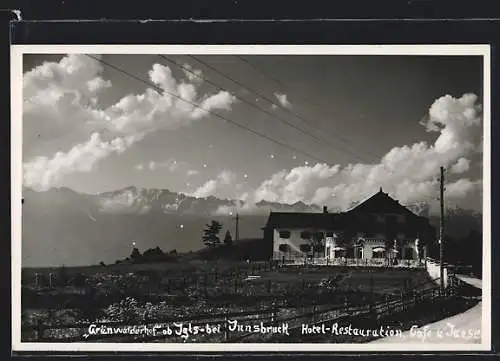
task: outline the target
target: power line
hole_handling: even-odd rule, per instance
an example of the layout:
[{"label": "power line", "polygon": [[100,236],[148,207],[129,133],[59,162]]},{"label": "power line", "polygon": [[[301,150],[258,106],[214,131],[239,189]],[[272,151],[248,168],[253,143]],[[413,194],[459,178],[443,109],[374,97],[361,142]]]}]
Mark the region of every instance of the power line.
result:
[{"label": "power line", "polygon": [[[264,77],[269,79],[277,84],[283,89],[287,91],[289,91],[287,87],[282,81],[277,78],[270,75],[269,74],[258,67],[253,63],[247,59],[239,55],[235,55],[235,57],[239,59],[255,70]],[[300,98],[301,97],[306,100],[313,103],[317,103],[308,97],[301,94]],[[361,134],[358,132],[358,134],[367,139],[371,139],[373,138],[365,134]],[[336,136],[328,132],[327,133],[333,136]],[[359,126],[356,127],[359,131]]]},{"label": "power line", "polygon": [[235,126],[240,128],[290,150],[305,155],[305,156],[320,162],[328,163],[328,162],[304,151],[295,148],[285,143],[279,141],[245,126],[234,121],[228,118],[201,107],[200,105],[186,99],[172,92],[161,88],[156,85],[110,63],[91,55],[85,54],[87,57],[91,58],[100,63],[124,74],[131,78],[149,86],[159,94],[167,93],[182,101],[187,103],[220,119]]},{"label": "power line", "polygon": [[[310,124],[310,122],[306,119],[297,113],[285,107],[280,104],[276,104],[271,100],[266,97],[259,94],[253,90],[248,88],[246,88],[255,94],[272,103],[277,106],[284,111],[294,116],[298,119],[310,125],[316,126],[319,130],[328,134],[348,144],[351,142],[349,140],[343,137],[339,136],[324,129],[315,124]],[[250,63],[240,56],[235,56],[239,59],[241,59],[248,64]],[[255,69],[255,66],[251,66],[254,67]]]},{"label": "power line", "polygon": [[[265,77],[280,85],[281,87],[285,89],[286,87],[281,81],[276,78],[270,76],[266,73],[258,68],[258,67],[248,60],[243,57],[239,55],[235,55],[235,57],[239,59],[254,69],[259,73]],[[390,173],[394,175],[403,175],[389,168],[384,164],[382,163],[378,163],[380,164]],[[345,141],[345,138],[340,137],[340,138],[335,134],[332,133],[325,130],[323,131],[326,132],[326,133]],[[360,159],[366,162],[370,163],[370,161],[358,157],[358,159]],[[290,112],[288,109],[283,107],[284,111]],[[298,115],[292,112],[290,113],[295,114],[297,117]]]},{"label": "power line", "polygon": [[[208,64],[196,56],[192,55],[187,55],[191,58],[202,64],[206,67],[243,88],[247,90],[260,98],[265,100],[275,106],[285,111],[290,114],[294,115],[295,117],[308,125],[316,128],[320,131],[331,135],[347,144],[350,144],[350,141],[344,138],[329,132],[315,124],[311,123],[296,113],[281,105],[276,103],[272,100],[256,91],[250,88],[239,81],[234,79],[213,66]],[[323,139],[314,136],[315,138],[328,145],[344,153],[364,162],[371,163],[372,161],[357,155],[347,150],[343,150],[339,148],[335,145]]]},{"label": "power line", "polygon": [[265,77],[269,78],[270,79],[274,82],[278,84],[282,87],[285,88],[285,85],[279,80],[278,79],[271,76],[261,70],[252,63],[243,57],[239,55],[236,55],[234,56],[247,64],[258,72]]},{"label": "power line", "polygon": [[[296,130],[317,140],[323,143],[349,155],[354,156],[366,162],[370,162],[367,160],[359,157],[352,153],[336,148],[336,146],[329,142],[317,136],[298,127],[286,120],[282,118],[277,116],[271,112],[261,108],[255,104],[241,97],[234,96],[239,100],[248,105],[272,117]],[[194,71],[190,69],[185,66],[179,64],[175,61],[164,55],[158,55],[163,59],[199,78],[216,87],[221,90],[229,92],[227,89],[220,86],[206,78],[198,74]],[[205,63],[204,65],[208,67]]]},{"label": "power line", "polygon": [[[303,155],[314,160],[328,164],[330,163],[323,159],[322,159],[275,139],[236,122],[231,119],[218,114],[210,110],[204,109],[199,105],[176,94],[167,90],[161,88],[156,85],[133,74],[121,68],[103,60],[88,54],[85,54],[86,56],[135,80],[147,85],[157,92],[158,94],[167,93],[180,100],[208,113],[224,121],[248,132],[288,149]],[[392,173],[397,174],[387,168],[384,164],[380,164]],[[367,181],[375,185],[375,183],[367,178]]]},{"label": "power line", "polygon": [[444,201],[444,193],[445,189],[444,184],[444,175],[445,171],[443,165],[440,168],[440,230],[439,234],[440,242],[440,288],[442,295],[445,289],[444,274],[444,255],[445,233],[445,229],[444,208],[445,210]]}]

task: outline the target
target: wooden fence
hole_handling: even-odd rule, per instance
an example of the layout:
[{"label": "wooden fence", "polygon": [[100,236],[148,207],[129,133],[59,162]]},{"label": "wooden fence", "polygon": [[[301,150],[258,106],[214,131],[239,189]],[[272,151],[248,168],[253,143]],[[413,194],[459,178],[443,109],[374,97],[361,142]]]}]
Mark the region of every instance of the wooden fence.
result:
[{"label": "wooden fence", "polygon": [[[373,317],[377,319],[412,308],[424,300],[431,300],[456,295],[456,282],[451,282],[445,294],[441,294],[440,289],[433,283],[428,287],[424,284],[417,285],[396,297],[391,298],[378,302],[372,302],[359,306],[351,306],[346,303],[339,305],[313,305],[307,310],[298,314],[286,315],[289,310],[274,306],[270,309],[219,314],[202,314],[183,317],[175,317],[152,319],[146,317],[139,322],[142,326],[151,326],[165,327],[173,323],[184,323],[194,327],[218,326],[220,342],[235,342],[251,336],[253,332],[244,333],[236,336],[229,332],[228,325],[228,320],[236,320],[242,325],[258,322],[268,326],[287,323],[290,329],[298,328],[303,323],[313,324],[323,322],[329,322],[342,317]],[[56,325],[50,325],[40,324],[22,327],[23,335],[29,334],[35,342],[77,342],[99,340],[104,340],[116,342],[128,342],[132,341],[139,342],[156,341],[168,338],[163,334],[143,334],[139,336],[110,334],[106,335],[90,335],[86,338],[81,337],[89,328],[89,324],[82,322]],[[112,329],[123,328],[139,323],[128,321],[98,323],[97,325]],[[63,337],[59,338],[50,335],[51,330],[65,330]]]}]

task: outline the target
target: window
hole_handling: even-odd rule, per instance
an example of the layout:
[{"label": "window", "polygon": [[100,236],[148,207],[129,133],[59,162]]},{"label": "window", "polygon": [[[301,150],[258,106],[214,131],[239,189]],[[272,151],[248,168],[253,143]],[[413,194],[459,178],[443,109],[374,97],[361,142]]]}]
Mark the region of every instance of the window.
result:
[{"label": "window", "polygon": [[326,232],[326,237],[334,237],[334,233],[332,232]]},{"label": "window", "polygon": [[319,239],[324,239],[324,232],[316,232],[315,237],[317,237]]},{"label": "window", "polygon": [[377,246],[372,248],[372,258],[385,258],[385,251],[384,247],[380,246]]},{"label": "window", "polygon": [[378,223],[384,223],[385,221],[385,216],[383,215],[377,215],[376,218]]},{"label": "window", "polygon": [[301,238],[304,239],[310,239],[311,237],[311,232],[307,231],[302,231],[300,234]]},{"label": "window", "polygon": [[284,243],[282,244],[280,244],[278,248],[281,252],[285,253],[289,251],[289,245]]},{"label": "window", "polygon": [[291,232],[289,231],[279,231],[279,237],[285,239],[286,239],[290,238]]},{"label": "window", "polygon": [[301,251],[301,252],[305,253],[309,253],[311,250],[311,245],[309,244],[301,244],[299,247]]}]

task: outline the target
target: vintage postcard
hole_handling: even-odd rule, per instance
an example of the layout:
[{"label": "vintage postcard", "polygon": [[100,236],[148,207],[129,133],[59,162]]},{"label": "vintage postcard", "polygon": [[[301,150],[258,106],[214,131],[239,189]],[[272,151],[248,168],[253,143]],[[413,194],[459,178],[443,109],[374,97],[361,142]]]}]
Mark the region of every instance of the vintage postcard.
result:
[{"label": "vintage postcard", "polygon": [[490,51],[489,45],[305,46],[109,46],[44,46],[12,45],[12,334],[14,351],[430,351],[485,351],[491,349],[490,168]]}]

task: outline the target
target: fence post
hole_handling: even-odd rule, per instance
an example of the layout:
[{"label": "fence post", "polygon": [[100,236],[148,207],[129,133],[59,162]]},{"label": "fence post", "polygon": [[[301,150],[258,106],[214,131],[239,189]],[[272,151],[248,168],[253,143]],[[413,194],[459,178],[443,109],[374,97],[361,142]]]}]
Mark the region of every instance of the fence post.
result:
[{"label": "fence post", "polygon": [[40,322],[40,320],[37,320],[35,326],[35,333],[36,331],[35,339],[38,341],[42,341],[44,337],[44,327],[43,323]]},{"label": "fence post", "polygon": [[204,293],[206,297],[208,295],[207,292],[207,290],[208,276],[205,272],[204,279]]},{"label": "fence post", "polygon": [[271,325],[275,325],[274,324],[276,320],[275,309],[276,304],[274,299],[272,303],[271,321]]},{"label": "fence post", "polygon": [[224,318],[224,339],[226,343],[228,340],[228,319],[226,315]]}]

